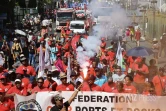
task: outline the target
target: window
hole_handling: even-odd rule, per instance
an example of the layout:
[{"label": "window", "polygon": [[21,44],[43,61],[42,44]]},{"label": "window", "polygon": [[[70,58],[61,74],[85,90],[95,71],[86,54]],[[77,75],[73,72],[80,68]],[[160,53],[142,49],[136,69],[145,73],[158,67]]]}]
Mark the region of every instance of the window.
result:
[{"label": "window", "polygon": [[71,24],[70,27],[70,29],[84,29],[84,24]]}]

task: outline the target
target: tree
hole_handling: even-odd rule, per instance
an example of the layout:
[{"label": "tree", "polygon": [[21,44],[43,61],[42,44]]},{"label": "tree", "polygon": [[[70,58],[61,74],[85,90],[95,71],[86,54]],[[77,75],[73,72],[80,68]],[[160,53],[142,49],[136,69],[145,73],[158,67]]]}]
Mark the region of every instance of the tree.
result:
[{"label": "tree", "polygon": [[53,3],[53,0],[44,0],[44,3],[49,4]]}]

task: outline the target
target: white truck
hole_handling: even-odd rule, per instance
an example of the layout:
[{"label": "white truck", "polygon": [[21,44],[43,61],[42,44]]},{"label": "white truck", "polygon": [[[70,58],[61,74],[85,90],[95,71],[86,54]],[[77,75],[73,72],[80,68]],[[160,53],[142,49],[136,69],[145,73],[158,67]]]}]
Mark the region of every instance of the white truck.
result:
[{"label": "white truck", "polygon": [[76,10],[76,19],[81,19],[85,20],[86,18],[86,14],[85,10]]},{"label": "white truck", "polygon": [[69,29],[73,31],[74,33],[85,34],[86,32],[86,27],[85,22],[80,20],[75,20],[77,21],[71,21],[69,27]]},{"label": "white truck", "polygon": [[67,27],[67,22],[69,22],[73,20],[74,20],[74,14],[75,12],[73,8],[61,8],[57,10],[56,17],[56,28],[57,32],[59,29],[60,31],[62,27]]}]

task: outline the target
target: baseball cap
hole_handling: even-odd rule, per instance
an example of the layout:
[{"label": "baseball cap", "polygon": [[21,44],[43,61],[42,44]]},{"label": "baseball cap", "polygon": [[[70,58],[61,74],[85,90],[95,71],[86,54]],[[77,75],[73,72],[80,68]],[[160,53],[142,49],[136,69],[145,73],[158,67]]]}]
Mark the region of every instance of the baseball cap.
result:
[{"label": "baseball cap", "polygon": [[67,78],[67,75],[65,73],[61,72],[59,76],[60,79],[65,78]]},{"label": "baseball cap", "polygon": [[57,67],[56,66],[52,66],[50,71],[52,72],[57,71],[58,71]]},{"label": "baseball cap", "polygon": [[16,79],[15,82],[21,82],[21,80],[20,79]]},{"label": "baseball cap", "polygon": [[24,61],[27,60],[26,57],[24,57],[20,59],[20,61]]},{"label": "baseball cap", "polygon": [[23,53],[22,55],[21,53],[20,58],[25,57]]},{"label": "baseball cap", "polygon": [[58,94],[54,96],[55,101],[65,99],[64,97],[63,97],[59,94]]},{"label": "baseball cap", "polygon": [[17,38],[14,38],[14,41],[17,41]]}]

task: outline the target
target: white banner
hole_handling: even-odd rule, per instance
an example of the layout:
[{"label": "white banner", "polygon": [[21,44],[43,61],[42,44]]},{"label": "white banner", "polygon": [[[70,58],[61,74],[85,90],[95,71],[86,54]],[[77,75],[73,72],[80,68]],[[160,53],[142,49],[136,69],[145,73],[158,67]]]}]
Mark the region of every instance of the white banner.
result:
[{"label": "white banner", "polygon": [[[132,94],[119,94],[100,92],[79,92],[77,96],[70,106],[68,111],[166,111],[165,100],[166,102],[166,97],[156,96],[148,96]],[[27,97],[23,96],[16,95],[14,99],[15,99],[15,101],[16,111],[26,111],[27,109],[35,111],[50,111],[50,110],[53,105],[51,102],[51,98],[55,95],[60,93],[58,92],[39,92],[39,93],[28,96]],[[64,102],[68,100],[71,96],[74,93],[70,91],[65,91],[61,93],[60,94],[65,98]]]}]

